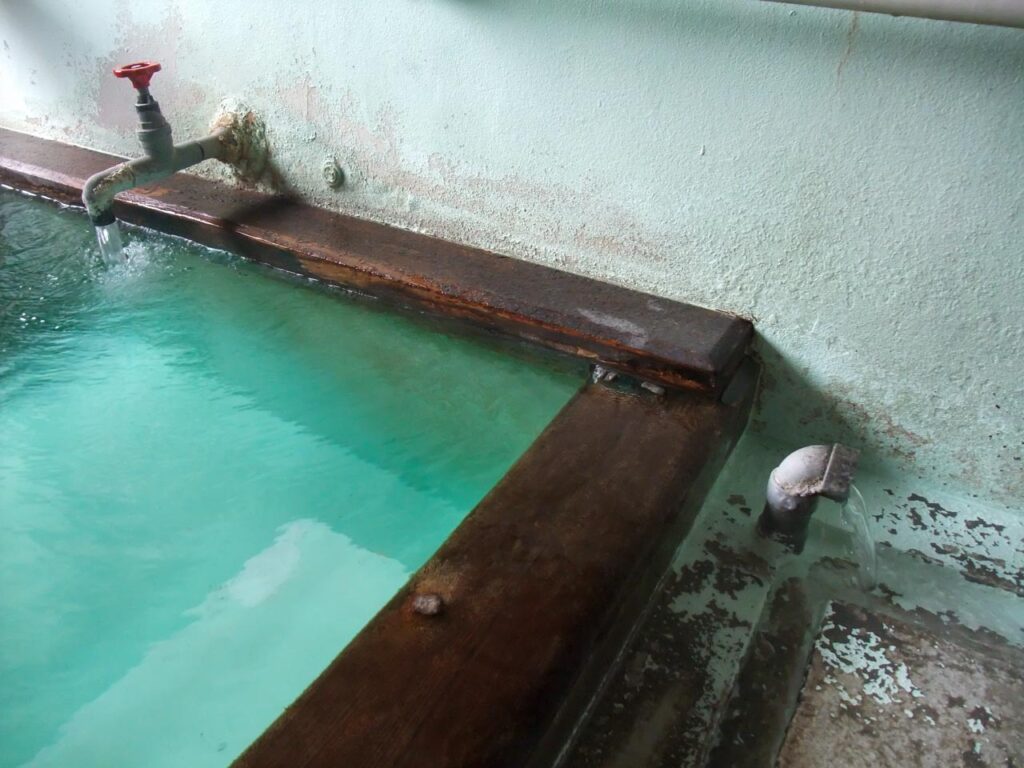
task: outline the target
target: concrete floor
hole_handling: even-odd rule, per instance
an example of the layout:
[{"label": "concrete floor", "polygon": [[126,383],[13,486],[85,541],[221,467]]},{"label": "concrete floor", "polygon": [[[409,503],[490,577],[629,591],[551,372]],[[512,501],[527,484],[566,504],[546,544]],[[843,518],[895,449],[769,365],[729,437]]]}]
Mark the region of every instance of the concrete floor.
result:
[{"label": "concrete floor", "polygon": [[939,634],[842,603],[831,604],[815,643],[807,678],[778,759],[779,768],[807,768],[832,764],[852,768],[912,765],[926,768],[1014,766],[1024,754],[1024,653],[1016,649],[975,642],[950,632]]}]

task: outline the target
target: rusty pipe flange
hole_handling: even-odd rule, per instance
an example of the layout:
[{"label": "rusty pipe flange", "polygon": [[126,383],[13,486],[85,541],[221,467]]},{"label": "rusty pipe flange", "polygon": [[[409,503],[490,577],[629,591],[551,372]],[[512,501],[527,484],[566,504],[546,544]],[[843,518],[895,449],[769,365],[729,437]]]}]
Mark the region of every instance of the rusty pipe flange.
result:
[{"label": "rusty pipe flange", "polygon": [[211,125],[211,131],[218,134],[222,152],[220,159],[232,167],[236,179],[244,183],[253,184],[262,179],[268,168],[269,160],[269,146],[267,141],[265,124],[262,119],[246,105],[240,102],[230,100],[223,102]]}]

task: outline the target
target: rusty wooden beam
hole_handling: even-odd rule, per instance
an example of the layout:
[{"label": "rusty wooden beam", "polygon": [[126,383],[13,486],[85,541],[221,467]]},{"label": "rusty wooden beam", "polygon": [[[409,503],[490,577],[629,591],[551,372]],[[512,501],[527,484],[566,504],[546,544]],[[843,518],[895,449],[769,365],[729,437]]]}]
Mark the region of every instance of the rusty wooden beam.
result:
[{"label": "rusty wooden beam", "polygon": [[[750,322],[730,315],[649,295],[535,264],[305,205],[293,200],[233,188],[193,176],[179,174],[160,183],[119,195],[114,210],[123,220],[173,233],[302,275],[306,275],[428,311],[467,320],[478,326],[593,360],[638,377],[672,387],[721,392],[743,358],[752,335]],[[123,160],[114,156],[0,129],[0,182],[49,196],[70,204],[78,204],[86,177]]]},{"label": "rusty wooden beam", "polygon": [[521,766],[538,758],[538,747],[556,750],[594,688],[595,669],[604,670],[695,517],[706,492],[746,421],[754,383],[748,379],[729,405],[686,391],[659,398],[590,385],[581,391],[428,562],[315,681],[236,762],[233,768],[324,768],[328,766],[465,768]]}]

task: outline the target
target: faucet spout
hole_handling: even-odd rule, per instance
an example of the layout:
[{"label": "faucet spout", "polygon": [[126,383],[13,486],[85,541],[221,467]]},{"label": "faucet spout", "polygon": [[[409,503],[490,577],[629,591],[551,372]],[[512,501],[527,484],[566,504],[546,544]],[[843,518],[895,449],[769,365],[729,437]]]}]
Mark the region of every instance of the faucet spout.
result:
[{"label": "faucet spout", "polygon": [[144,153],[143,157],[122,163],[92,176],[85,182],[82,198],[93,225],[104,226],[114,223],[113,204],[114,198],[118,193],[157,181],[208,159],[216,159],[226,162],[236,162],[242,139],[234,135],[235,127],[228,125],[222,126],[203,138],[179,144],[173,144],[171,128],[163,116],[158,103],[150,94],[149,83],[153,75],[160,70],[160,64],[153,62],[139,62],[114,69],[115,76],[129,78],[137,92],[136,111],[139,118],[138,137]]},{"label": "faucet spout", "polygon": [[791,453],[771,472],[766,489],[766,503],[758,522],[758,531],[763,535],[770,535],[789,545],[798,553],[802,551],[806,540],[809,522],[820,496],[843,504],[848,498],[859,455],[857,450],[838,444],[830,445],[814,445],[805,447]]},{"label": "faucet spout", "polygon": [[125,162],[93,175],[86,182],[83,189],[83,202],[94,225],[100,226],[114,223],[113,204],[114,198],[118,193],[158,181],[210,158],[225,161],[228,155],[227,144],[231,128],[222,128],[201,139],[170,146],[168,151]]}]

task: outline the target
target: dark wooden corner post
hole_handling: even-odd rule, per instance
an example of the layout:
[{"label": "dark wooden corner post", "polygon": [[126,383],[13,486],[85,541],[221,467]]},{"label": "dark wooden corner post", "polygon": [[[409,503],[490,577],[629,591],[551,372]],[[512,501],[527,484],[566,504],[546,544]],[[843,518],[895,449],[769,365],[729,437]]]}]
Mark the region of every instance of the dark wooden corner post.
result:
[{"label": "dark wooden corner post", "polygon": [[692,522],[707,491],[747,419],[756,374],[737,386],[728,405],[697,393],[679,392],[659,398],[590,385],[583,388],[433,557],[278,720],[236,761],[234,768],[420,767],[443,768],[516,767],[549,759],[575,720],[600,671],[608,662]]}]

